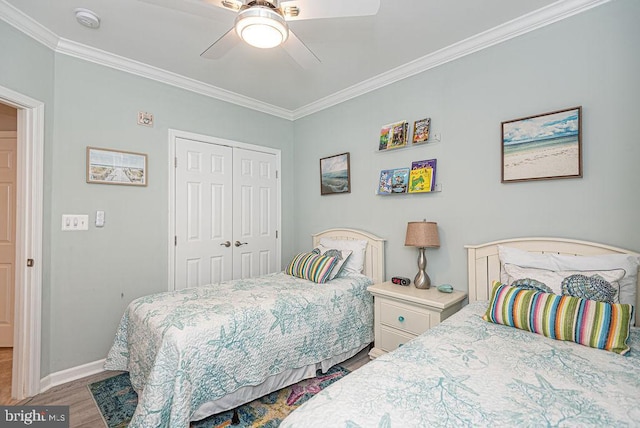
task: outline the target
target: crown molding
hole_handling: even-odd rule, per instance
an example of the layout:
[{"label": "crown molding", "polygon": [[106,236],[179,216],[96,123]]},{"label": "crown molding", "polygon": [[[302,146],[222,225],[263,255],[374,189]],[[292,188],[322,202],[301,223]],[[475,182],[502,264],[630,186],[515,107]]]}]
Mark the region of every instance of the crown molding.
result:
[{"label": "crown molding", "polygon": [[72,41],[61,38],[58,43],[56,52],[88,61],[170,85],[227,102],[288,120],[293,120],[292,112],[288,110],[208,84],[134,60]]},{"label": "crown molding", "polygon": [[479,51],[575,15],[612,0],[560,0],[552,4],[451,45],[371,78],[302,107],[293,111],[293,121],[365,94],[388,85]]},{"label": "crown molding", "polygon": [[6,22],[18,30],[42,44],[55,51],[59,38],[59,37],[48,29],[37,22],[12,5],[3,0],[0,0],[0,19]]},{"label": "crown molding", "polygon": [[53,50],[60,53],[78,58],[167,84],[247,108],[292,121],[312,114],[447,63],[567,18],[611,1],[612,0],[559,0],[547,6],[427,55],[366,80],[294,110],[289,110],[248,97],[149,65],[59,37],[4,0],[0,0],[0,19]]}]

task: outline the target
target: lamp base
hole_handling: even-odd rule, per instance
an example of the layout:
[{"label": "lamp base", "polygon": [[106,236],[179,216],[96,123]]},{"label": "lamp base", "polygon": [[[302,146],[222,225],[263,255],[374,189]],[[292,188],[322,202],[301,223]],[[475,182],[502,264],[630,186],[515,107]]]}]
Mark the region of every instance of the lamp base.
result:
[{"label": "lamp base", "polygon": [[427,271],[419,271],[414,280],[414,286],[419,289],[429,289],[431,286],[431,282],[430,278],[426,272]]},{"label": "lamp base", "polygon": [[420,247],[419,250],[418,265],[419,271],[414,280],[414,284],[416,288],[421,289],[429,289],[431,285],[431,281],[426,271],[427,263],[424,247]]}]

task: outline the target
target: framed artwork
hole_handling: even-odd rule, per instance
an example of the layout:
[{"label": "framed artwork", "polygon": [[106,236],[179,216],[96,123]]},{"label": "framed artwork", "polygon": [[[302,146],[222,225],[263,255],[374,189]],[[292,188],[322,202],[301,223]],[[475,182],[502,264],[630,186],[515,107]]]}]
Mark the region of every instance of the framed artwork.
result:
[{"label": "framed artwork", "polygon": [[86,152],[86,182],[98,184],[116,184],[138,186],[147,186],[147,155],[145,154],[115,150],[92,147],[87,147]]},{"label": "framed artwork", "polygon": [[581,122],[581,106],[503,122],[502,123],[502,139],[501,143],[502,161],[502,183],[512,182],[549,179],[582,177]]},{"label": "framed artwork", "polygon": [[320,159],[320,169],[321,195],[335,194],[340,193],[350,193],[350,154],[349,152],[327,157]]}]

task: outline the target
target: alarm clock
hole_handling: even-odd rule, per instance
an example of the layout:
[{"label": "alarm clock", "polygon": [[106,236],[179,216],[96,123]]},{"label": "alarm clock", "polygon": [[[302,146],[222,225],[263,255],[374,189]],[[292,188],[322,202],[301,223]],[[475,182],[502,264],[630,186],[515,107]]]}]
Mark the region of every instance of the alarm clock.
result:
[{"label": "alarm clock", "polygon": [[395,284],[399,285],[406,286],[410,285],[411,282],[409,278],[395,276],[393,277],[392,278],[392,283]]}]

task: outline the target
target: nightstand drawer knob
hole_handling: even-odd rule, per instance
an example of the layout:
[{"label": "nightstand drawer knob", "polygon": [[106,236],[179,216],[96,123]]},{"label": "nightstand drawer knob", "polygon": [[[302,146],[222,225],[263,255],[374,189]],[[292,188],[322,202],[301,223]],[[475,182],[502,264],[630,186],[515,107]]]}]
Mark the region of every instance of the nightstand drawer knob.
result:
[{"label": "nightstand drawer knob", "polygon": [[404,322],[405,318],[403,316],[399,316],[398,319],[399,322]]}]

